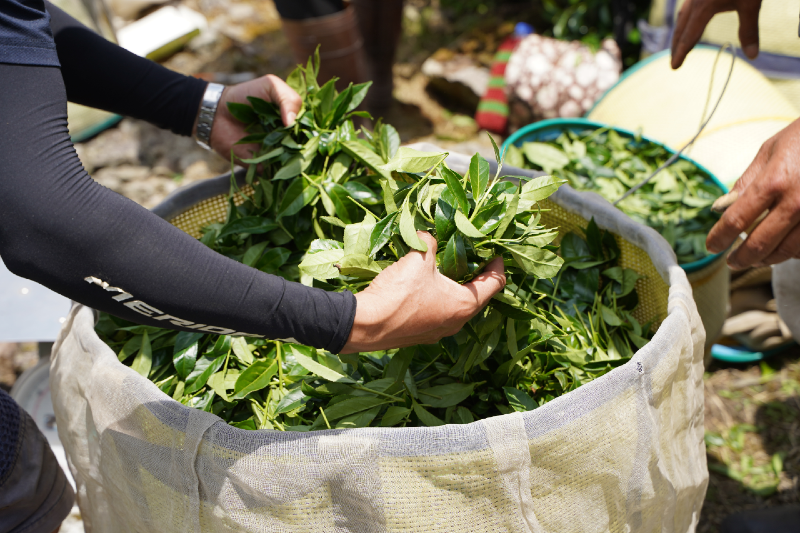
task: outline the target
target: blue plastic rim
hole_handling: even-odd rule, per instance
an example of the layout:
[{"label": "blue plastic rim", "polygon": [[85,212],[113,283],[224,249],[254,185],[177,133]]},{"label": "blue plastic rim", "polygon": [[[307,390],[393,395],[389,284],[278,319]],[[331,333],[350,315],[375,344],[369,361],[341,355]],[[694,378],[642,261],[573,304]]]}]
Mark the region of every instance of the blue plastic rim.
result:
[{"label": "blue plastic rim", "polygon": [[[558,118],[540,121],[525,126],[509,136],[503,144],[503,149],[510,145],[520,147],[523,143],[532,141],[545,142],[554,140],[565,131],[580,132],[588,130],[607,129],[612,130],[624,137],[631,138],[637,137],[634,133],[624,129],[581,118]],[[709,265],[722,256],[724,252],[716,254],[711,254],[697,261],[680,265],[688,274],[700,270]],[[727,187],[723,184],[706,168],[691,158],[681,155],[679,159],[690,162],[707,175],[724,193],[728,192]],[[675,150],[659,142],[644,136],[640,136],[641,139],[664,148],[669,154],[674,154]]]},{"label": "blue plastic rim", "polygon": [[792,343],[761,352],[757,351],[753,351],[743,347],[734,347],[717,344],[713,345],[712,350],[712,356],[714,359],[729,363],[748,363],[757,362],[779,354],[791,347],[797,345],[793,341]]}]

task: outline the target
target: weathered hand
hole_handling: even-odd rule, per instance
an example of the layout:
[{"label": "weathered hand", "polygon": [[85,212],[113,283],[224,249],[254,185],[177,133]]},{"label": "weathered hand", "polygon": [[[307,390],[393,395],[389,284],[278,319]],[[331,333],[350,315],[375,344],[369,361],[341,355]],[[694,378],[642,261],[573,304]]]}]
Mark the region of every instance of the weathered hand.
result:
[{"label": "weathered hand", "polygon": [[258,145],[235,145],[239,140],[247,134],[244,129],[244,124],[233,117],[228,110],[227,102],[243,103],[248,104],[247,96],[251,96],[260,98],[277,104],[280,108],[282,120],[285,125],[293,124],[302,104],[300,96],[281,79],[273,75],[267,75],[260,78],[225,88],[219,103],[210,136],[211,148],[228,160],[232,149],[237,158],[250,158]]},{"label": "weathered hand", "polygon": [[766,209],[770,214],[751,231],[743,244],[728,257],[728,264],[735,269],[779,263],[793,257],[800,257],[800,166],[800,118],[764,143],[753,162],[732,188],[739,193],[738,199],[726,211],[710,232],[707,239],[707,249],[712,252],[722,251],[732,244],[738,235],[749,228]]},{"label": "weathered hand", "polygon": [[759,47],[758,16],[762,0],[687,0],[679,12],[678,19],[672,41],[672,68],[677,69],[682,65],[686,56],[699,41],[708,23],[715,14],[727,11],[737,11],[739,18],[739,37],[743,52],[748,58],[753,59],[758,55]]},{"label": "weathered hand", "polygon": [[466,284],[460,285],[438,272],[435,259],[437,243],[431,235],[425,232],[417,232],[421,239],[427,243],[428,251],[424,253],[413,251],[379,274],[365,290],[357,294],[357,309],[352,331],[341,353],[369,351],[432,343],[459,331],[465,323],[487,305],[490,299],[506,285],[502,258],[497,258],[488,264],[482,273]]}]

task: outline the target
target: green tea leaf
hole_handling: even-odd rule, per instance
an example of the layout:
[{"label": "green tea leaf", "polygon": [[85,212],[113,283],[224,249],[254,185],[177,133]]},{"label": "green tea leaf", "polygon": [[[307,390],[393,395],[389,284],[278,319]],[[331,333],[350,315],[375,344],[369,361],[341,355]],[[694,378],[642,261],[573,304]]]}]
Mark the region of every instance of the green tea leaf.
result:
[{"label": "green tea leaf", "polygon": [[345,188],[337,183],[325,188],[334,206],[339,219],[349,225],[355,218],[355,213],[352,202],[349,200],[350,196],[350,192]]},{"label": "green tea leaf", "polygon": [[407,418],[411,414],[411,409],[395,406],[390,406],[382,417],[380,425],[382,427],[392,427],[398,424]]},{"label": "green tea leaf", "polygon": [[208,355],[204,355],[197,360],[195,367],[185,381],[186,385],[184,390],[184,394],[191,394],[199,390],[205,386],[211,375],[218,371],[224,362],[226,355],[220,355],[216,358],[208,357]]},{"label": "green tea leaf", "polygon": [[224,226],[217,237],[217,239],[221,239],[230,235],[239,234],[263,234],[278,228],[277,224],[269,218],[257,217],[243,217],[228,223]]},{"label": "green tea leaf", "polygon": [[298,154],[293,157],[285,164],[280,169],[273,177],[273,180],[282,180],[291,179],[299,176],[302,171],[303,160],[302,156]]},{"label": "green tea leaf", "polygon": [[409,204],[407,200],[403,204],[400,220],[400,232],[403,239],[408,246],[416,250],[423,252],[427,251],[427,244],[421,240],[417,234],[414,222],[414,218],[409,209]]},{"label": "green tea leaf", "polygon": [[253,165],[259,164],[270,159],[276,158],[284,153],[284,148],[278,147],[266,153],[250,159],[241,159],[242,163]]},{"label": "green tea leaf", "polygon": [[209,377],[207,384],[212,390],[226,402],[231,401],[227,393],[226,383],[225,376],[223,372],[217,372]]},{"label": "green tea leaf", "polygon": [[333,370],[317,362],[300,352],[298,348],[292,345],[287,345],[291,351],[298,364],[302,365],[308,371],[320,377],[333,382],[344,383],[356,383],[352,379]]},{"label": "green tea leaf", "polygon": [[376,220],[371,214],[367,213],[361,223],[348,225],[344,230],[344,247],[345,255],[362,255],[366,256],[370,250],[371,235],[376,225]]},{"label": "green tea leaf", "polygon": [[245,265],[253,267],[257,263],[261,256],[265,248],[269,245],[269,241],[263,241],[248,248],[243,257],[242,262]]},{"label": "green tea leaf", "polygon": [[606,323],[611,326],[619,326],[623,324],[622,320],[621,320],[613,310],[606,306],[600,303],[600,308],[603,319]]},{"label": "green tea leaf", "polygon": [[383,404],[387,403],[386,399],[379,397],[371,396],[364,396],[347,399],[325,409],[326,418],[331,422],[350,415],[364,411]]},{"label": "green tea leaf", "polygon": [[143,336],[138,335],[129,339],[122,348],[118,354],[118,358],[120,362],[123,362],[139,351],[141,347]]},{"label": "green tea leaf", "polygon": [[383,166],[384,172],[400,171],[408,173],[412,173],[425,172],[436,165],[446,157],[448,153],[438,153],[422,152],[406,147],[400,147],[397,151],[394,157]]},{"label": "green tea leaf", "polygon": [[394,193],[396,189],[396,185],[393,179],[381,180],[382,193],[387,214],[392,214],[398,211],[394,198]]},{"label": "green tea leaf", "polygon": [[255,123],[258,119],[258,117],[253,109],[250,105],[232,102],[227,102],[227,106],[229,111],[234,118],[243,123],[248,124]]},{"label": "green tea leaf", "polygon": [[363,101],[366,96],[369,89],[373,82],[369,81],[364,83],[354,85],[352,89],[353,91],[351,100],[347,109],[348,113],[356,109]]},{"label": "green tea leaf", "polygon": [[391,178],[391,172],[384,168],[384,164],[380,156],[358,141],[347,141],[342,143],[343,150],[349,155],[383,177],[386,178]]},{"label": "green tea leaf", "polygon": [[146,330],[142,336],[141,347],[131,366],[132,369],[144,377],[147,378],[152,367],[152,350],[148,334]]},{"label": "green tea leaf", "polygon": [[444,408],[459,404],[473,394],[475,383],[454,383],[452,384],[442,385],[418,390],[418,393],[420,401],[435,408]]},{"label": "green tea leaf", "polygon": [[278,372],[278,363],[275,359],[271,361],[257,360],[241,373],[237,379],[234,388],[234,393],[231,399],[238,400],[243,398],[252,392],[266,388],[269,384],[272,378]]},{"label": "green tea leaf", "polygon": [[199,333],[179,332],[176,337],[175,344],[173,348],[173,364],[180,379],[185,380],[194,369],[198,354],[199,348],[198,340],[203,336]]},{"label": "green tea leaf", "polygon": [[374,226],[369,239],[369,251],[367,255],[374,257],[376,253],[388,243],[394,233],[394,223],[397,217],[397,211],[386,216]]},{"label": "green tea leaf", "polygon": [[253,363],[254,359],[252,354],[248,348],[247,343],[243,337],[237,337],[232,339],[231,347],[234,354],[241,362],[249,365]]},{"label": "green tea leaf", "polygon": [[364,254],[354,254],[352,255],[345,255],[341,261],[339,270],[341,274],[348,276],[352,276],[364,279],[371,279],[378,275],[382,270],[379,264]]},{"label": "green tea leaf", "polygon": [[469,238],[480,239],[485,238],[485,235],[481,233],[463,213],[459,210],[455,211],[454,219],[457,229]]},{"label": "green tea leaf", "polygon": [[524,154],[530,162],[539,167],[547,173],[551,173],[555,170],[563,170],[570,162],[569,157],[562,151],[548,144],[537,142],[528,142],[523,145],[522,149]]},{"label": "green tea leaf", "polygon": [[456,281],[463,279],[468,273],[467,259],[463,239],[460,234],[453,234],[449,239],[442,254],[439,267],[440,272],[447,277]]},{"label": "green tea leaf", "polygon": [[432,414],[416,402],[412,400],[412,407],[414,412],[422,423],[426,426],[432,427],[433,426],[440,426],[446,424],[442,420]]},{"label": "green tea leaf", "polygon": [[510,251],[515,261],[526,273],[534,275],[540,278],[552,278],[556,276],[564,260],[548,250],[543,249],[531,246],[513,245],[502,244],[502,246]]},{"label": "green tea leaf", "polygon": [[440,197],[437,202],[437,207],[434,220],[437,238],[440,243],[445,241],[450,238],[456,229],[455,220],[455,215],[456,209],[444,199]]},{"label": "green tea leaf", "polygon": [[474,154],[469,163],[469,180],[472,187],[472,197],[477,201],[484,193],[489,182],[489,162],[484,159],[480,154]]},{"label": "green tea leaf", "polygon": [[336,423],[335,428],[338,429],[347,429],[354,428],[369,427],[372,422],[381,410],[381,406],[377,406],[362,412],[342,418]]},{"label": "green tea leaf", "polygon": [[316,196],[319,192],[316,186],[307,182],[304,178],[300,177],[293,181],[287,189],[278,211],[278,218],[291,216],[298,213],[304,206],[309,204]]},{"label": "green tea leaf", "polygon": [[441,174],[447,185],[448,190],[455,196],[458,206],[462,213],[468,216],[470,212],[470,208],[466,193],[461,182],[461,177],[457,174],[445,166],[440,167]]},{"label": "green tea leaf", "polygon": [[333,249],[310,254],[306,254],[299,266],[300,270],[306,274],[314,278],[322,281],[338,277],[340,272],[334,265],[342,260],[345,254],[344,249]]},{"label": "green tea leaf", "polygon": [[506,200],[506,210],[494,234],[496,238],[503,238],[506,231],[513,220],[517,213],[520,197],[520,189],[519,187],[510,201]]},{"label": "green tea leaf", "polygon": [[381,143],[385,151],[386,160],[392,160],[398,153],[401,141],[399,134],[395,128],[387,124],[383,124],[381,131]]},{"label": "green tea leaf", "polygon": [[510,387],[502,387],[509,402],[509,404],[515,411],[520,412],[532,411],[538,407],[537,403],[526,393],[518,389]]},{"label": "green tea leaf", "polygon": [[280,400],[276,407],[275,412],[277,416],[294,410],[300,407],[305,399],[308,398],[303,392],[301,388],[299,387],[290,392]]},{"label": "green tea leaf", "polygon": [[560,186],[567,181],[550,176],[541,176],[543,177],[534,178],[523,184],[520,199],[519,210],[530,210],[533,205],[547,198],[557,191]]},{"label": "green tea leaf", "polygon": [[471,423],[475,421],[474,417],[470,410],[462,406],[458,406],[453,415],[453,423],[462,424],[467,424]]}]

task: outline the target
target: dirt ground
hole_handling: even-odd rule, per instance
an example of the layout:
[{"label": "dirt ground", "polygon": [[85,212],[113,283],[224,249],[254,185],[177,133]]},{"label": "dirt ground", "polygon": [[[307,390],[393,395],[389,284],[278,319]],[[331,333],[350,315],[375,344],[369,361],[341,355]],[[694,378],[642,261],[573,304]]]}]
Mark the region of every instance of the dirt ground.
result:
[{"label": "dirt ground", "polygon": [[736,365],[712,364],[705,375],[705,423],[710,481],[698,531],[702,533],[716,532],[719,525],[726,516],[744,510],[770,507],[800,502],[800,347],[796,346],[762,364]]},{"label": "dirt ground", "polygon": [[[800,502],[800,348],[796,347],[766,363],[743,365],[712,364],[705,375],[705,422],[710,481],[698,532],[716,532],[723,519],[734,512]],[[470,110],[451,104],[429,90],[428,78],[420,71],[421,64],[431,53],[444,46],[473,50],[484,62],[502,24],[521,15],[517,12],[500,12],[449,20],[437,0],[407,0],[403,35],[395,68],[395,102],[384,120],[397,128],[404,142],[429,141],[459,152],[492,154],[486,133],[478,131]],[[158,204],[166,195],[181,186],[226,172],[229,162],[198,147],[191,139],[179,138],[140,121],[125,119],[117,126],[76,147],[88,171],[99,182],[149,208]],[[182,0],[184,4],[208,16],[214,35],[196,42],[164,63],[170,68],[189,74],[260,76],[271,72],[285,77],[292,68],[289,50],[272,3],[264,0]],[[0,387],[8,390],[18,375],[37,361],[35,345],[0,345]],[[531,3],[516,5],[518,11]]]}]

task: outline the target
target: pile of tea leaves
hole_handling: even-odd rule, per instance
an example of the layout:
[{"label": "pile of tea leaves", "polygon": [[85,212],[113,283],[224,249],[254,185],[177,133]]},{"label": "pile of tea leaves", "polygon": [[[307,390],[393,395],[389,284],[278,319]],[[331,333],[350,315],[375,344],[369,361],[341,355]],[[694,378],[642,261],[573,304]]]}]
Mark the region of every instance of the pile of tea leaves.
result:
[{"label": "pile of tea leaves", "polygon": [[[576,190],[597,192],[610,202],[616,201],[630,189],[646,178],[673,155],[662,146],[645,140],[638,136],[627,138],[608,128],[579,132],[565,131],[552,141],[523,143],[521,147],[508,146],[506,161],[509,165],[540,170],[567,181]],[[700,260],[709,255],[705,245],[706,236],[720,216],[710,210],[712,203],[725,192],[714,183],[709,175],[688,160],[680,159],[661,171],[640,189],[616,205],[631,218],[656,230],[670,243],[681,265]]]},{"label": "pile of tea leaves", "polygon": [[[260,143],[246,177],[253,193],[232,185],[227,221],[207,226],[201,241],[221,253],[260,270],[329,290],[362,290],[383,269],[412,251],[426,249],[415,230],[428,230],[438,241],[437,264],[441,273],[461,283],[470,279],[498,254],[504,258],[508,283],[504,290],[460,331],[436,344],[342,356],[308,346],[263,339],[183,332],[138,325],[103,314],[95,329],[118,355],[118,359],[155,383],[165,394],[188,406],[211,412],[237,428],[303,431],[333,428],[417,426],[465,423],[490,416],[533,409],[625,363],[652,335],[650,324],[640,324],[632,314],[638,304],[636,271],[620,267],[616,239],[591,221],[582,233],[567,233],[556,246],[558,230],[541,225],[541,204],[564,180],[551,177],[512,181],[502,177],[499,152],[497,173],[490,175],[488,162],[476,154],[465,177],[446,167],[444,154],[423,153],[399,147],[399,136],[391,126],[380,124],[357,135],[352,119],[368,87],[355,85],[338,94],[331,83],[318,86],[314,61],[290,75],[289,82],[305,100],[295,126],[282,127],[277,107],[253,98],[250,106],[231,106],[232,113],[248,125],[247,143]],[[234,197],[245,197],[237,208]]]}]

